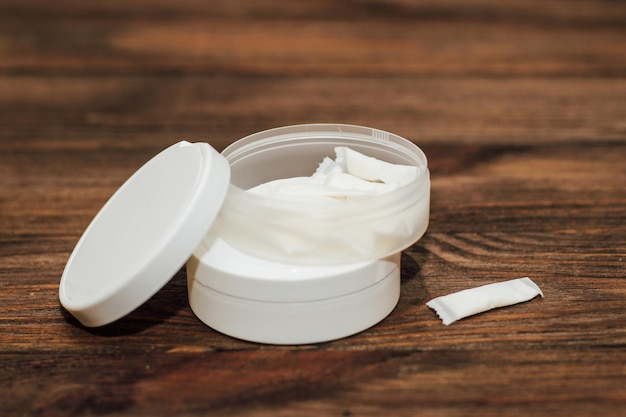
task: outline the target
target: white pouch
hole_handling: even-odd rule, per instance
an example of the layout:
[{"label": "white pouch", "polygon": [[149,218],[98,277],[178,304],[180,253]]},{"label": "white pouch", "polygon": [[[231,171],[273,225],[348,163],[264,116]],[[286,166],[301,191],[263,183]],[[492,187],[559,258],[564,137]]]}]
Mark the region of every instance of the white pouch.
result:
[{"label": "white pouch", "polygon": [[543,299],[543,294],[539,287],[527,277],[485,285],[478,287],[461,291],[432,299],[425,304],[434,310],[441,319],[444,325],[448,325],[459,319],[496,308],[511,305],[529,300],[540,294]]}]

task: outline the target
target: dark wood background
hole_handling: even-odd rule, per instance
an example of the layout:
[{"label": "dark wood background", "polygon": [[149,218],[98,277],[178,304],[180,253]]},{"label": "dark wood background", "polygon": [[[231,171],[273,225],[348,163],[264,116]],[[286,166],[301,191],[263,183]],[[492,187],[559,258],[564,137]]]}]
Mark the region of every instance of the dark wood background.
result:
[{"label": "dark wood background", "polygon": [[[626,416],[626,2],[617,1],[416,1],[400,0],[208,1],[68,1],[0,0],[0,415],[77,416],[96,415],[407,416]],[[402,295],[398,307],[383,323],[356,336],[328,343],[296,347],[265,346],[235,340],[211,330],[194,317],[187,303],[184,271],[179,272],[161,292],[129,316],[102,329],[84,329],[59,306],[57,291],[63,267],[80,234],[103,203],[130,174],[155,153],[180,139],[208,141],[218,150],[243,136],[271,127],[309,122],[334,122],[366,125],[395,132],[419,144],[428,155],[432,177],[431,223],[426,236],[403,254]],[[446,328],[424,304],[430,298],[474,286],[528,275],[544,290],[545,298],[471,317]]]}]

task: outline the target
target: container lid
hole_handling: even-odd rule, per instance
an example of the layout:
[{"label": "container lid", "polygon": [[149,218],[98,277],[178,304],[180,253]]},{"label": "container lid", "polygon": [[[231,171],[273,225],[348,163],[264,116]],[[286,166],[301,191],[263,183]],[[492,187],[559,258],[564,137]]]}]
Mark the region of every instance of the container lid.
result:
[{"label": "container lid", "polygon": [[184,264],[212,225],[224,201],[230,181],[230,168],[226,159],[206,143],[179,142],[156,155],[127,180],[109,200],[91,222],[76,245],[67,263],[60,282],[59,293],[61,304],[85,326],[94,327],[104,325],[119,319],[141,305],[166,284]]}]

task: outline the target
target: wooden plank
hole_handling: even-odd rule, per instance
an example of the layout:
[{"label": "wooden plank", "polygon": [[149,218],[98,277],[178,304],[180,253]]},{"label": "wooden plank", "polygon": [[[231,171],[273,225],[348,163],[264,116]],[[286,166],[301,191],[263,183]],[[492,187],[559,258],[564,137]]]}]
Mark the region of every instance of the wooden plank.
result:
[{"label": "wooden plank", "polygon": [[[355,416],[359,415],[506,416],[622,416],[626,407],[626,285],[626,3],[617,1],[511,0],[394,1],[176,1],[43,2],[36,0],[0,0],[0,416],[145,415]],[[402,254],[402,296],[396,309],[380,324],[350,338],[306,346],[265,346],[232,339],[201,324],[188,307],[184,269],[144,305],[120,321],[99,329],[85,329],[58,304],[58,285],[65,262],[79,236],[103,203],[131,173],[158,151],[180,139],[209,141],[217,150],[246,135],[275,126],[312,122],[337,122],[367,125],[395,132],[421,145],[428,156],[432,179],[431,222],[426,236]],[[445,327],[425,303],[431,298],[462,289],[527,275],[539,284],[546,297],[477,315]]]},{"label": "wooden plank", "polygon": [[209,141],[218,150],[237,139],[264,129],[299,123],[336,122],[373,126],[399,134],[419,144],[458,143],[517,145],[576,142],[621,142],[626,132],[626,79],[452,79],[320,78],[251,78],[232,76],[198,77],[105,77],[64,77],[42,78],[30,77],[0,77],[0,148],[16,150],[70,147],[81,149],[147,147],[157,151],[181,139]]},{"label": "wooden plank", "polygon": [[323,3],[309,2],[286,6],[282,3],[235,8],[224,2],[204,4],[194,2],[188,9],[165,4],[140,6],[123,3],[92,8],[75,1],[59,8],[38,4],[33,9],[23,2],[8,2],[1,14],[0,73],[11,74],[240,74],[293,76],[311,75],[458,76],[622,76],[626,70],[626,8],[621,2],[577,2],[577,7],[560,7],[560,2],[518,2],[506,8],[494,2],[484,4],[455,2],[446,6],[435,3],[414,4],[406,2]]},{"label": "wooden plank", "polygon": [[[407,352],[402,354],[380,351],[324,351],[314,350],[242,352],[184,352],[125,354],[125,367],[118,369],[119,354],[59,355],[3,356],[3,366],[17,376],[11,383],[4,410],[15,415],[28,408],[35,414],[58,415],[106,414],[167,416],[174,410],[181,415],[252,415],[256,416],[379,415],[387,413],[403,416],[421,414],[437,416],[480,415],[522,416],[531,414],[562,416],[587,415],[599,412],[608,416],[621,416],[624,389],[616,383],[623,375],[626,356],[623,351],[558,349],[542,355],[536,350],[479,349],[472,351]],[[38,386],[31,396],[25,397],[21,386]],[[586,387],[584,395],[578,390],[582,384]],[[40,379],[43,371],[48,378]]]}]

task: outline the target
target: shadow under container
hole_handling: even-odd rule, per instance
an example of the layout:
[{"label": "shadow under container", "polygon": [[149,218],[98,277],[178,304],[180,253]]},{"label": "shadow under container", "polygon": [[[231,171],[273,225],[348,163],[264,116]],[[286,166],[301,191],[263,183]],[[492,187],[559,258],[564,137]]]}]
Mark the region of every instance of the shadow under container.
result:
[{"label": "shadow under container", "polygon": [[[394,309],[400,297],[400,253],[419,239],[427,230],[429,215],[430,181],[426,156],[414,143],[391,133],[360,126],[330,124],[289,126],[260,132],[244,138],[227,147],[222,153],[230,165],[231,184],[216,221],[187,263],[188,291],[191,308],[201,321],[219,332],[244,340],[274,344],[300,344],[321,342],[345,337],[369,328],[383,319]],[[324,157],[333,157],[337,146],[345,146],[372,157],[395,164],[417,166],[419,173],[413,182],[385,194],[345,199],[298,199],[255,195],[244,190],[266,182],[284,178],[310,176]]]}]

